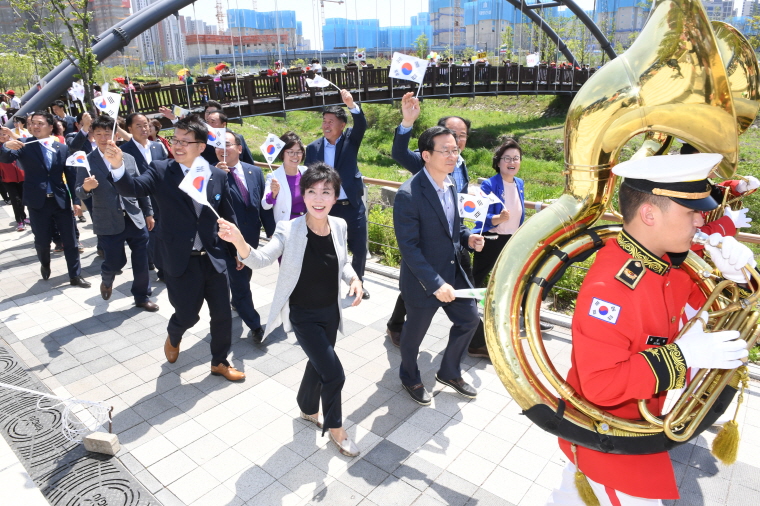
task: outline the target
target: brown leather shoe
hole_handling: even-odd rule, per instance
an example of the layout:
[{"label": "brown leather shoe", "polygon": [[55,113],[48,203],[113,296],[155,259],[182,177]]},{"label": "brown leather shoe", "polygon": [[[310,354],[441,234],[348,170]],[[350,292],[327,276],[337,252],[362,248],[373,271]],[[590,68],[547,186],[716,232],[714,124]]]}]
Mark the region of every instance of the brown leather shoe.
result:
[{"label": "brown leather shoe", "polygon": [[221,363],[216,366],[211,365],[211,374],[216,376],[220,375],[225,377],[228,381],[236,381],[241,380],[245,378],[245,373],[237,370],[233,367]]},{"label": "brown leather shoe", "polygon": [[468,356],[476,358],[485,358],[490,359],[490,357],[487,346],[481,347],[468,347]]},{"label": "brown leather shoe", "polygon": [[112,287],[107,286],[103,283],[101,283],[100,287],[100,291],[101,295],[104,300],[109,300],[112,294]]},{"label": "brown leather shoe", "polygon": [[400,347],[400,332],[396,332],[391,330],[388,328],[386,329],[386,333],[390,338],[391,340],[393,345],[397,347]]},{"label": "brown leather shoe", "polygon": [[139,303],[135,303],[136,307],[142,308],[147,311],[150,312],[155,312],[159,310],[159,306],[156,304],[150,301],[145,301],[147,302]]},{"label": "brown leather shoe", "polygon": [[171,342],[168,336],[165,342],[164,350],[166,358],[169,363],[175,363],[178,358],[179,353],[180,349],[179,350],[179,345],[176,347],[172,346]]}]

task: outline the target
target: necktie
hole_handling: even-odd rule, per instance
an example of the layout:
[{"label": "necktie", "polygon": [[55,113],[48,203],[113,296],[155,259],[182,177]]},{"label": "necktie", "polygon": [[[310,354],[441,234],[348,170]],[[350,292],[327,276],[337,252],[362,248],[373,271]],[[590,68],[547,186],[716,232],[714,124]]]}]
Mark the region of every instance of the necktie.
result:
[{"label": "necktie", "polygon": [[[201,251],[203,249],[203,245],[200,237],[198,231],[196,231],[196,235],[194,239],[193,250]],[[197,217],[200,217],[201,212],[203,207],[203,205],[193,199],[191,199]],[[185,175],[189,171],[184,171]]]},{"label": "necktie", "polygon": [[232,175],[240,192],[243,197],[244,202],[246,207],[250,206],[250,197],[247,190],[244,185],[242,181],[233,169],[230,172]]}]

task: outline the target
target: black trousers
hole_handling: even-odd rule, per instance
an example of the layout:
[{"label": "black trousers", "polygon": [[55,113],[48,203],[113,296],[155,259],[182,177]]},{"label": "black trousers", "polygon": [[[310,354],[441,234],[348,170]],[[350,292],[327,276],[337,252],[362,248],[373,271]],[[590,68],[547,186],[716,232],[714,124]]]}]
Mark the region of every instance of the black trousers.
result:
[{"label": "black trousers", "polygon": [[496,235],[496,239],[487,239],[482,250],[474,253],[473,260],[473,273],[474,285],[477,289],[485,287],[484,282],[486,278],[493,268],[497,260],[499,255],[511,237],[511,235]]},{"label": "black trousers", "polygon": [[23,182],[5,182],[7,183],[2,183],[7,191],[14,213],[15,222],[23,222],[27,217],[24,211],[24,206],[22,202],[23,198]]},{"label": "black trousers", "polygon": [[[448,341],[438,373],[438,377],[445,380],[449,380],[461,377],[461,360],[464,353],[467,349],[480,321],[475,299],[456,298],[453,302],[444,305],[443,308],[452,323]],[[407,301],[407,320],[403,327],[400,338],[401,364],[399,371],[400,379],[404,385],[411,386],[422,383],[417,361],[420,345],[424,338],[438,307],[417,307]],[[454,288],[464,288],[468,285],[458,276]]]},{"label": "black trousers", "polygon": [[367,219],[364,206],[362,203],[358,209],[349,203],[348,205],[335,204],[332,208],[329,214],[343,219],[347,222],[347,246],[353,255],[352,260],[352,266],[358,277],[363,280],[366,262],[367,248]]},{"label": "black trousers", "polygon": [[341,363],[335,352],[335,345],[340,319],[339,309],[337,303],[325,308],[313,309],[290,305],[290,321],[297,339],[308,359],[297,397],[297,402],[302,412],[309,415],[319,412],[319,405],[321,399],[324,422],[323,433],[328,429],[342,427],[341,391],[345,382],[345,374]]},{"label": "black trousers", "polygon": [[136,304],[147,302],[152,292],[148,270],[148,260],[147,256],[148,234],[147,228],[138,229],[130,217],[125,216],[125,230],[119,234],[107,235],[98,235],[98,241],[104,252],[104,260],[101,266],[102,283],[109,287],[112,286],[117,272],[123,268],[127,262],[125,250],[125,241],[130,248],[133,274],[133,280],[131,291]]},{"label": "black trousers", "polygon": [[175,311],[169,321],[167,329],[171,343],[175,347],[179,345],[185,331],[195,325],[200,320],[199,313],[205,299],[208,305],[211,317],[210,322],[212,365],[229,364],[227,360],[231,344],[232,319],[229,301],[229,285],[226,271],[218,273],[206,254],[202,256],[191,256],[186,270],[181,276],[175,277],[165,273],[165,280],[170,301]]},{"label": "black trousers", "polygon": [[34,235],[34,243],[38,258],[41,264],[46,266],[50,266],[50,248],[53,226],[55,225],[60,235],[68,268],[68,272],[70,279],[81,275],[80,259],[76,234],[75,219],[71,208],[60,209],[55,198],[46,198],[43,207],[38,209],[29,208],[30,221]]},{"label": "black trousers", "polygon": [[252,269],[247,266],[240,270],[236,270],[236,261],[228,256],[227,261],[227,270],[229,277],[231,296],[231,303],[236,309],[238,314],[249,329],[254,330],[261,328],[261,321],[260,316],[254,306],[250,284],[252,276]]},{"label": "black trousers", "polygon": [[[399,295],[387,325],[388,329],[394,332],[401,332],[404,326],[405,319],[407,315],[407,310],[406,305],[400,293]],[[484,328],[482,320],[480,320],[478,326],[469,347],[477,348],[484,347],[485,343]],[[460,256],[460,260],[465,271],[473,286],[478,286],[473,283],[473,278],[471,270],[469,254],[465,249]]]}]

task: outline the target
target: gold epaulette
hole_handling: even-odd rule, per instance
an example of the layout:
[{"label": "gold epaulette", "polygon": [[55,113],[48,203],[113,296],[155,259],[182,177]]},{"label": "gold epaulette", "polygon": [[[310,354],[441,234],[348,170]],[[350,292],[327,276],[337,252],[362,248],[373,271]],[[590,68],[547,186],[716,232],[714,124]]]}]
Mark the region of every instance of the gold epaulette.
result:
[{"label": "gold epaulette", "polygon": [[638,284],[644,276],[646,269],[641,261],[636,259],[629,259],[616,274],[615,278],[631,289],[635,289]]}]

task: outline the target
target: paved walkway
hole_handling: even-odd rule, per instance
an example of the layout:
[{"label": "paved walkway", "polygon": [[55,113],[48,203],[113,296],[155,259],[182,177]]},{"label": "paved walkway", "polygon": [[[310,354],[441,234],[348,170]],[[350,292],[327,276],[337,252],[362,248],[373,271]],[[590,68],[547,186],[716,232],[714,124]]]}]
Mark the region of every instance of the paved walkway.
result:
[{"label": "paved walkway", "polygon": [[[478,399],[469,401],[434,385],[434,376],[449,328],[445,315],[438,316],[423,343],[419,362],[425,384],[434,391],[433,406],[422,409],[403,392],[398,378],[399,352],[384,336],[385,324],[397,297],[397,282],[377,275],[366,276],[371,299],[344,312],[346,336],[339,336],[338,353],[347,375],[342,404],[346,428],[363,452],[360,458],[346,459],[311,425],[299,420],[295,397],[306,359],[292,335],[278,331],[261,347],[244,337],[240,319],[234,318],[232,364],[248,374],[244,383],[232,383],[209,375],[208,316],[205,307],[199,323],[183,339],[179,361],[168,365],[163,354],[167,320],[172,313],[164,284],[155,283],[154,295],[162,310],[152,314],[135,309],[130,295],[131,269],[117,278],[111,301],[102,301],[99,292],[99,269],[90,222],[80,229],[87,248],[81,259],[92,289],[69,287],[63,256],[55,254],[50,281],[41,281],[30,232],[18,233],[10,230],[10,206],[0,207],[0,273],[0,336],[56,395],[105,401],[115,406],[114,427],[123,446],[117,457],[164,505],[293,505],[308,504],[380,506],[499,505],[542,505],[558,481],[566,459],[557,449],[556,439],[530,424],[507,394],[488,361],[465,358],[466,379],[478,388]],[[677,505],[756,505],[760,499],[760,394],[753,391],[740,414],[742,441],[738,464],[725,468],[706,449],[715,433],[707,432],[672,453],[682,497]],[[253,273],[254,298],[265,320],[277,276],[276,265]],[[559,328],[545,335],[547,347],[562,373],[568,368],[570,339],[567,329]],[[1,460],[0,482],[6,490]]]}]

